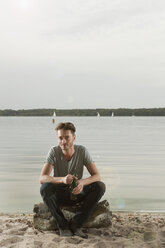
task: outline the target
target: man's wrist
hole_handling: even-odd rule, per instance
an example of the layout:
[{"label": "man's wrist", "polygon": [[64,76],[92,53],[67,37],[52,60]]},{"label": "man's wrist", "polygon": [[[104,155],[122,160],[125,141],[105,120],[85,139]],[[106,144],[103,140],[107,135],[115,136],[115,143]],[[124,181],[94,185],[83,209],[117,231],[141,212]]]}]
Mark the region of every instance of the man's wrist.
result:
[{"label": "man's wrist", "polygon": [[82,184],[84,187],[84,181],[85,180],[81,179],[77,181]]},{"label": "man's wrist", "polygon": [[65,184],[65,177],[61,177],[60,183],[61,182],[63,184]]}]

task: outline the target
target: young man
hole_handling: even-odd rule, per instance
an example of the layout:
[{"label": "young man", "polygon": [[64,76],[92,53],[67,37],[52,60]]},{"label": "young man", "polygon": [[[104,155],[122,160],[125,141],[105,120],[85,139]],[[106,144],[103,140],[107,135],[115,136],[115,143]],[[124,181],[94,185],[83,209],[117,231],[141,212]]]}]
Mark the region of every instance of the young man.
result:
[{"label": "young man", "polygon": [[[46,162],[42,170],[40,178],[41,188],[40,190],[43,200],[48,207],[50,211],[55,219],[61,236],[69,236],[76,235],[84,238],[88,238],[86,234],[82,232],[81,228],[88,218],[105,191],[105,187],[104,183],[100,181],[100,176],[95,164],[87,150],[84,146],[74,145],[75,137],[75,127],[72,123],[66,122],[68,123],[59,123],[56,128],[58,140],[58,146],[52,147],[49,152],[47,156]],[[59,206],[66,205],[74,205],[81,202],[82,206],[69,223],[65,218]],[[84,164],[91,175],[87,178],[82,179]],[[77,182],[77,186],[73,190],[71,195],[70,187],[74,179],[78,179]],[[50,176],[53,168],[54,170],[54,176]],[[75,178],[74,174],[77,174],[77,178]]]}]

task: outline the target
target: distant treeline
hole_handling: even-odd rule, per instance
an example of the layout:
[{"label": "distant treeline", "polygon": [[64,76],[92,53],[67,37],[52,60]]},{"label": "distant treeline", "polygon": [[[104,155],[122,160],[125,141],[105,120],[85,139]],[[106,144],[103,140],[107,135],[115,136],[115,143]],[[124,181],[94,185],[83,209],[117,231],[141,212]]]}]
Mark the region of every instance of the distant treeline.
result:
[{"label": "distant treeline", "polygon": [[52,116],[55,110],[56,116],[98,116],[96,115],[105,116],[165,116],[165,108],[149,108],[131,109],[125,108],[111,109],[107,109],[100,108],[96,109],[35,109],[23,110],[14,110],[10,109],[0,110],[0,116]]}]

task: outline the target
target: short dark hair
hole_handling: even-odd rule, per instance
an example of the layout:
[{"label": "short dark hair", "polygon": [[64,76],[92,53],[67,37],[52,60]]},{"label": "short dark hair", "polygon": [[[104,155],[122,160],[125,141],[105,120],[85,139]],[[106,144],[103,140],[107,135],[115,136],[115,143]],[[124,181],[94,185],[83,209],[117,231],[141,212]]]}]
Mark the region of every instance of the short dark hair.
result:
[{"label": "short dark hair", "polygon": [[71,131],[74,135],[76,131],[76,129],[73,123],[67,122],[63,123],[65,122],[60,122],[62,123],[59,123],[55,129],[57,131],[62,129],[65,130],[71,130]]}]

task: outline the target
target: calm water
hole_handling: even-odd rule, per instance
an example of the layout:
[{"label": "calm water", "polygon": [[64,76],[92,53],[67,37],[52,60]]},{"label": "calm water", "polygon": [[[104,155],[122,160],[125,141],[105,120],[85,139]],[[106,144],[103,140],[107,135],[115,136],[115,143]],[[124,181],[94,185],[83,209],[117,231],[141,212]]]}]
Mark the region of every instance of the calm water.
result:
[{"label": "calm water", "polygon": [[[77,128],[77,133],[76,144],[81,144],[86,146],[91,154],[102,176],[102,180],[106,183],[107,189],[105,196],[110,202],[111,210],[165,211],[165,118],[161,117],[83,117],[56,117],[56,124],[61,121],[70,121],[74,123]],[[39,176],[47,153],[50,147],[57,144],[56,138],[55,127],[51,122],[51,118],[47,117],[0,117],[0,212],[32,212],[34,204],[42,201],[39,192],[40,185],[39,182]],[[85,169],[84,176],[88,175]]]}]

